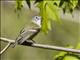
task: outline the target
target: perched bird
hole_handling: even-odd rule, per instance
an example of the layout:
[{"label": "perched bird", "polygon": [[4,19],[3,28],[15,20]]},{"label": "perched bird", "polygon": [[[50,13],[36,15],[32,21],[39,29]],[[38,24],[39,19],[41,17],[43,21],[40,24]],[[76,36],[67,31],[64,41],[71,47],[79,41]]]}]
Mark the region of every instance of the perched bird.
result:
[{"label": "perched bird", "polygon": [[15,45],[16,44],[27,45],[31,46],[30,45],[35,42],[34,40],[33,42],[33,38],[40,32],[41,28],[41,17],[40,16],[36,16],[32,18],[32,23],[33,23],[35,24],[29,27],[24,27],[20,32],[20,33],[16,39]]}]

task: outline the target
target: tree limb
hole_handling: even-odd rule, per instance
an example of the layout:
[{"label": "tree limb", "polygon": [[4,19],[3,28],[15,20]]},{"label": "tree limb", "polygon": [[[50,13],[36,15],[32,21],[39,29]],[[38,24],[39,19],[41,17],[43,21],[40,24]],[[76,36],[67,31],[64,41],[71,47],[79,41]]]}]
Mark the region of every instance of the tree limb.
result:
[{"label": "tree limb", "polygon": [[[80,50],[69,48],[60,47],[56,46],[46,45],[35,43],[33,43],[31,47],[41,48],[46,49],[54,50],[61,51],[71,52],[75,53],[79,53],[80,55]],[[15,40],[12,40],[5,38],[0,37],[1,40],[6,42],[10,42],[14,44],[15,42]],[[23,46],[28,46],[26,45],[25,45]]]}]

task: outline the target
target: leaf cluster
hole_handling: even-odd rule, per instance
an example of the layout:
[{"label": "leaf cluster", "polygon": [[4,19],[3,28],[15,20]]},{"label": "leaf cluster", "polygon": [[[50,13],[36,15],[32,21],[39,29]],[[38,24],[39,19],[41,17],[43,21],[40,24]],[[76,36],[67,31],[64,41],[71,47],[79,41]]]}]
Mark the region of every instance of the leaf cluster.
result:
[{"label": "leaf cluster", "polygon": [[[44,33],[48,33],[49,30],[51,30],[51,20],[54,21],[61,23],[60,22],[60,13],[59,15],[60,11],[59,11],[61,7],[64,13],[67,12],[68,12],[72,13],[75,8],[79,2],[78,1],[80,0],[57,0],[59,1],[55,0],[34,0],[34,4],[38,3],[37,7],[40,9],[40,14],[39,14],[42,18],[42,22],[41,27],[42,25],[41,29]],[[17,0],[17,10],[21,10],[22,6],[23,8],[23,2],[22,4],[23,0]],[[25,0],[27,5],[29,6],[30,9],[31,7],[31,1],[33,0]]]},{"label": "leaf cluster", "polygon": [[[55,56],[55,60],[80,60],[80,54],[73,53],[69,52],[60,52],[59,54]],[[74,49],[80,49],[80,43],[78,43],[77,47]],[[69,48],[73,48],[73,46],[69,46]]]}]

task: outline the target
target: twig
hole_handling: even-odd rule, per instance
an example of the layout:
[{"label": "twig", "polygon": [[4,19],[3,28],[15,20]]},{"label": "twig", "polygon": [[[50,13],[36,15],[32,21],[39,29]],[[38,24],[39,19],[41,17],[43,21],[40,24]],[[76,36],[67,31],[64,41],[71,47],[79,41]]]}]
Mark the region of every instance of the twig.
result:
[{"label": "twig", "polygon": [[13,42],[14,42],[16,41],[8,39],[1,37],[0,38],[1,40],[5,42],[7,42],[9,43],[5,46],[7,47],[5,47],[0,51],[0,55],[4,53],[10,46]]},{"label": "twig", "polygon": [[1,40],[5,42],[8,42],[15,43],[15,40],[8,39],[6,38],[0,37]]},{"label": "twig", "polygon": [[[46,45],[41,44],[33,43],[31,47],[41,48],[54,50],[61,51],[71,52],[75,53],[79,53],[80,55],[80,50],[69,48],[60,47],[56,46]],[[0,38],[2,41],[8,42],[15,43],[15,40],[5,39],[7,38]],[[25,46],[26,46],[26,45],[25,44]]]},{"label": "twig", "polygon": [[78,53],[80,54],[80,50],[69,48],[60,47],[56,46],[47,45],[37,44],[34,43],[32,46],[32,47],[41,48],[54,50],[61,51],[69,52]]},{"label": "twig", "polygon": [[2,54],[10,47],[11,43],[10,41],[2,51],[0,51],[0,56]]}]

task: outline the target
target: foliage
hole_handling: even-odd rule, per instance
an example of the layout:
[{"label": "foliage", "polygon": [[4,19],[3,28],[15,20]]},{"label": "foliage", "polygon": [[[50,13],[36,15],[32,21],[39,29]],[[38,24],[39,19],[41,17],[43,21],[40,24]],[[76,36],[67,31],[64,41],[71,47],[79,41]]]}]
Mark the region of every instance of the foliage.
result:
[{"label": "foliage", "polygon": [[[48,33],[49,30],[51,30],[51,20],[55,21],[60,23],[60,14],[59,16],[60,10],[59,12],[60,8],[62,8],[64,13],[67,12],[68,12],[72,13],[76,6],[77,6],[78,2],[78,0],[73,1],[75,0],[57,0],[59,1],[53,0],[35,0],[34,4],[38,3],[37,7],[40,9],[40,15],[42,18],[42,25],[41,29],[44,33]],[[17,10],[21,10],[21,9],[23,5],[22,4],[23,0],[17,0]],[[29,6],[30,9],[31,7],[31,1],[33,0],[25,0],[27,5]]]},{"label": "foliage", "polygon": [[72,60],[70,59],[75,60],[79,60],[80,58],[80,56],[79,55],[67,52],[63,52],[59,53],[64,55],[59,55],[54,59],[57,60]]},{"label": "foliage", "polygon": [[[59,22],[60,21],[60,17],[58,11],[58,7],[52,4],[54,4],[54,1],[42,1],[42,3],[41,1],[39,5],[38,3],[38,7],[40,8],[40,15],[42,18],[42,31],[46,33],[49,31],[47,30],[51,30],[51,25],[50,20],[57,21]],[[53,9],[53,7],[54,7],[54,8]]]},{"label": "foliage", "polygon": [[[60,52],[59,54],[55,56],[55,60],[79,60],[80,58],[80,54],[73,53],[69,52]],[[80,43],[79,43],[76,48],[76,49],[80,49]],[[71,46],[69,46],[69,48],[74,48]]]},{"label": "foliage", "polygon": [[23,5],[23,0],[16,0],[16,7],[17,11],[22,9]]},{"label": "foliage", "polygon": [[59,6],[60,7],[62,7],[64,13],[67,12],[68,12],[72,13],[74,9],[77,5],[78,4],[78,0],[73,1],[75,0],[61,0]]}]

